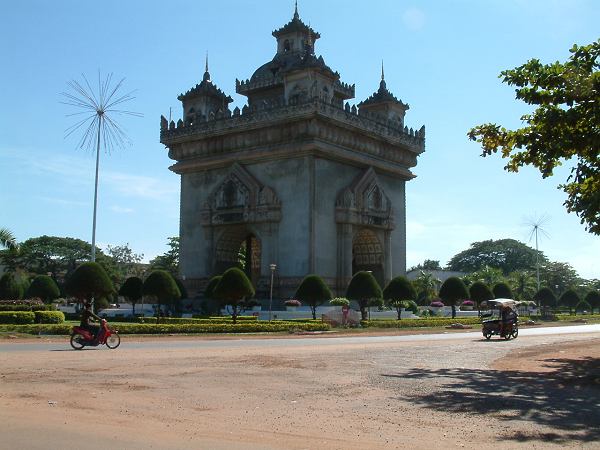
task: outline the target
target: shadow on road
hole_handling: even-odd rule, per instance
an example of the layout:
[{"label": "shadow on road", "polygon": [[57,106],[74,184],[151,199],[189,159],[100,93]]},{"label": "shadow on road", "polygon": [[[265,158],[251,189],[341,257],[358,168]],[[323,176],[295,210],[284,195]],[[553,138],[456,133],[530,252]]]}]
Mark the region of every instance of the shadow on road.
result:
[{"label": "shadow on road", "polygon": [[535,432],[527,433],[519,432],[508,436],[499,436],[499,440],[509,439],[520,442],[535,441],[551,441],[557,443],[600,441],[600,359],[591,358],[575,360],[566,359],[544,359],[541,366],[554,369],[549,372],[535,372],[512,370],[505,371],[486,369],[410,369],[406,374],[383,374],[384,377],[404,379],[409,378],[417,379],[434,378],[440,384],[434,393],[409,396],[408,400],[429,408],[446,412],[489,415],[499,420],[512,420],[527,421],[553,428],[556,432],[544,433]]}]

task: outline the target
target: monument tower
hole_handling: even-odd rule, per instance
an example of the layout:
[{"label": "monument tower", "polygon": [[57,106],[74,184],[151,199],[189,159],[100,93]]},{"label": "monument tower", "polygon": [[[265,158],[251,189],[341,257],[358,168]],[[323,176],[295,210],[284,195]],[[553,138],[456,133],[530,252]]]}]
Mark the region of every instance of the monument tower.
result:
[{"label": "monument tower", "polygon": [[410,168],[416,165],[418,155],[424,151],[425,129],[413,130],[404,125],[408,105],[397,99],[387,88],[383,72],[378,91],[355,106],[347,102],[355,96],[355,86],[342,82],[339,73],[331,69],[314,50],[320,34],[301,21],[296,7],[292,20],[272,33],[277,43],[275,56],[256,70],[248,80],[236,80],[236,93],[248,98],[243,108],[229,109],[233,99],[218,88],[211,78],[207,62],[202,82],[178,97],[183,107],[183,117],[176,122],[161,117],[160,141],[169,149],[169,157],[176,162],[170,169],[181,176],[180,235],[180,271],[191,297],[202,293],[208,279],[237,264],[242,266],[257,288],[257,298],[268,297],[272,263],[276,265],[274,292],[279,299],[292,296],[304,276],[311,273],[319,274],[337,294],[343,294],[352,274],[360,270],[371,270],[382,286],[394,276],[405,272],[406,246],[405,208],[405,182],[413,178]]}]

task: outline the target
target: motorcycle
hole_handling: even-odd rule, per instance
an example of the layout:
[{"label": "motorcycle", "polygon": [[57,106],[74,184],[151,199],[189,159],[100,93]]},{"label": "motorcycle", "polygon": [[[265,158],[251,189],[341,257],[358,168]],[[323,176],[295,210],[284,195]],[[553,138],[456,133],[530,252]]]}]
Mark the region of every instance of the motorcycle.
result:
[{"label": "motorcycle", "polygon": [[518,322],[518,315],[516,309],[520,302],[510,299],[493,299],[481,304],[491,308],[491,312],[487,314],[482,314],[482,330],[482,334],[488,341],[493,335],[497,335],[506,340],[517,339],[519,331]]},{"label": "motorcycle", "polygon": [[100,323],[100,328],[95,338],[91,332],[78,326],[73,327],[70,340],[71,347],[76,350],[80,350],[87,346],[92,346],[105,345],[110,349],[116,349],[120,344],[120,337],[117,331],[110,329],[106,320],[102,319]]}]

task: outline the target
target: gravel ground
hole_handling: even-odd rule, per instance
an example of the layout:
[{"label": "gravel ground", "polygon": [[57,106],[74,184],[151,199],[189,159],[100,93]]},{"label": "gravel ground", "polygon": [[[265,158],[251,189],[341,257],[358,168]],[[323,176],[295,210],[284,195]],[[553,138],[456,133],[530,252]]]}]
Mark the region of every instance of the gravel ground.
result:
[{"label": "gravel ground", "polygon": [[10,351],[0,355],[0,449],[98,449],[110,446],[120,449],[172,449],[195,448],[226,449],[352,449],[397,448],[434,449],[459,448],[560,448],[600,448],[600,339],[597,334],[527,337],[509,341],[483,341],[478,333],[466,338],[438,341],[268,347],[257,342],[255,346],[240,348],[127,349],[127,337],[116,351],[102,349],[82,351]]}]

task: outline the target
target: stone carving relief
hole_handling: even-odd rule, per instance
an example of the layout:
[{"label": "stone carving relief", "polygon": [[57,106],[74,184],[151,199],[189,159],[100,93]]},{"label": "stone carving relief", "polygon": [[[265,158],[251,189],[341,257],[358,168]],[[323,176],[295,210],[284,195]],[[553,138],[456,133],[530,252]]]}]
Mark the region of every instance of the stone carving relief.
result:
[{"label": "stone carving relief", "polygon": [[382,187],[373,168],[371,167],[357,177],[352,184],[342,190],[339,194],[336,201],[336,221],[339,223],[348,223],[356,225],[369,225],[386,229],[394,229],[392,204]]},{"label": "stone carving relief", "polygon": [[281,221],[281,204],[275,192],[272,188],[263,185],[239,164],[234,163],[223,180],[209,196],[202,211],[201,220],[202,224],[206,226],[214,225],[248,223],[277,222]]}]

